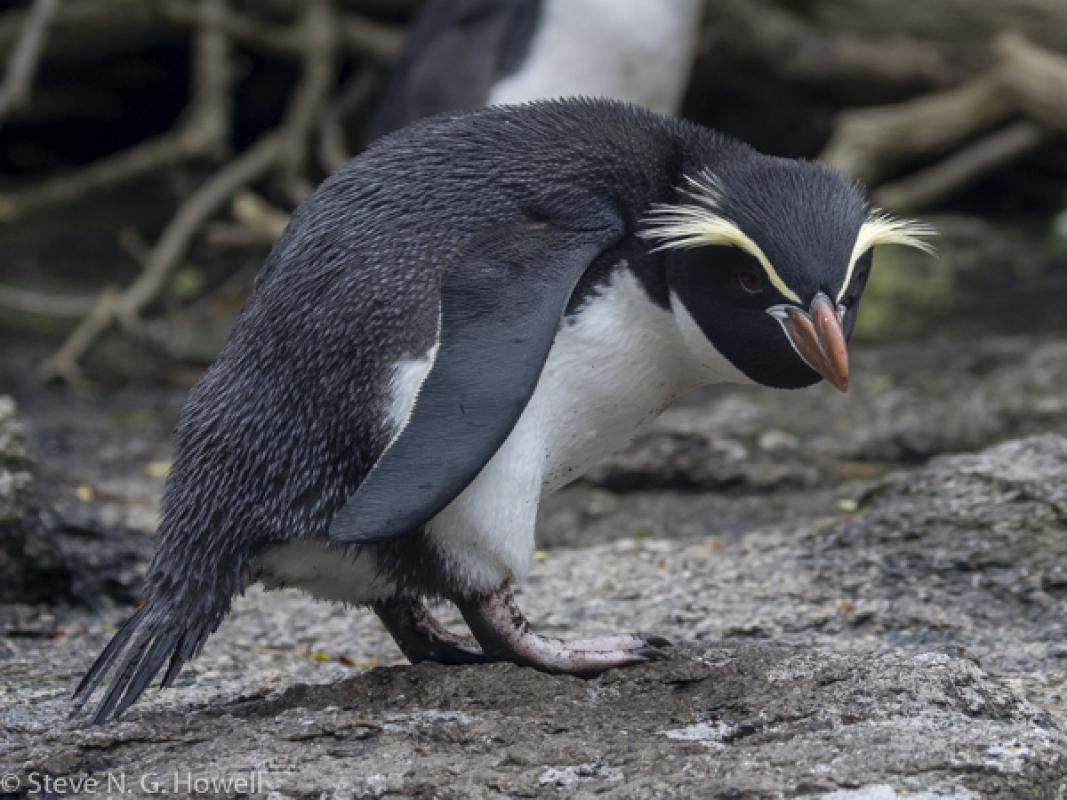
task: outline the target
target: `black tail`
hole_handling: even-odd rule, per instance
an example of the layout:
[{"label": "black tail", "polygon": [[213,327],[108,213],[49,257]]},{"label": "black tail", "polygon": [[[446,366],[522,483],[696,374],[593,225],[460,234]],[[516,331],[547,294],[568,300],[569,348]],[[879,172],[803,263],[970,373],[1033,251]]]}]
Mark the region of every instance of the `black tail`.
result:
[{"label": "black tail", "polygon": [[117,718],[140,696],[169,658],[169,663],[159,686],[163,689],[171,684],[185,663],[197,654],[206,639],[218,626],[227,609],[216,602],[213,608],[204,609],[204,601],[189,603],[161,599],[151,601],[137,611],[119,630],[98,657],[75,690],[73,717],[81,714],[87,702],[108,673],[115,667],[110,686],[92,717],[93,724],[99,724]]}]

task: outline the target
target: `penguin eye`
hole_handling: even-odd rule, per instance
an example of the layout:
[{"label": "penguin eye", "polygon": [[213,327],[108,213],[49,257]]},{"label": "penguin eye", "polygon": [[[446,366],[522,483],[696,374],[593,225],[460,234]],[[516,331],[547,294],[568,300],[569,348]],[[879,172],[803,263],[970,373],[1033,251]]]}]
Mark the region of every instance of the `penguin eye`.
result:
[{"label": "penguin eye", "polygon": [[863,292],[869,279],[873,260],[873,250],[868,250],[860,259],[857,264],[849,286],[845,287],[845,294],[844,299],[849,306],[853,305]]},{"label": "penguin eye", "polygon": [[756,270],[744,270],[737,273],[737,279],[739,284],[744,291],[750,294],[757,294],[761,292],[765,289],[765,281],[763,276]]}]

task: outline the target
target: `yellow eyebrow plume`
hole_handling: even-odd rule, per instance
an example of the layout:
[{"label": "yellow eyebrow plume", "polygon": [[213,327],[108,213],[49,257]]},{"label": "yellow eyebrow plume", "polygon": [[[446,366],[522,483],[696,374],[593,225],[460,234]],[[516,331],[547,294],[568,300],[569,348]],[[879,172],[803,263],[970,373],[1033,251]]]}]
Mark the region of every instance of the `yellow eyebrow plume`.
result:
[{"label": "yellow eyebrow plume", "polygon": [[661,243],[653,250],[680,249],[717,245],[734,246],[747,252],[757,260],[770,282],[783,296],[799,304],[801,299],[782,279],[760,247],[732,221],[714,212],[721,196],[721,188],[715,178],[708,173],[703,173],[697,178],[686,178],[689,188],[681,190],[698,204],[660,204],[653,206],[644,221],[645,225],[639,236]]},{"label": "yellow eyebrow plume", "polygon": [[839,303],[851,283],[855,267],[859,259],[867,250],[880,245],[897,245],[914,248],[926,253],[934,253],[934,247],[927,239],[936,235],[935,229],[924,223],[912,220],[895,218],[879,210],[873,210],[861,227],[853,247],[845,277],[836,298]]}]

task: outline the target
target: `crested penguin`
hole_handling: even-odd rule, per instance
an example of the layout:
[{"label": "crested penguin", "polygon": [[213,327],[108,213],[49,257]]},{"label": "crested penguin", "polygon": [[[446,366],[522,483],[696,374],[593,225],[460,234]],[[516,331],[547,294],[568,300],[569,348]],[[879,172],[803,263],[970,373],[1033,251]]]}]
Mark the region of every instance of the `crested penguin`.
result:
[{"label": "crested penguin", "polygon": [[[765,155],[706,128],[612,101],[575,99],[499,107],[429,119],[384,138],[325,181],[297,211],[274,247],[222,352],[191,392],[177,430],[174,460],[163,499],[158,548],[147,571],[144,602],[102,651],[75,692],[76,714],[109,674],[110,682],[92,717],[99,723],[121,714],[159,673],[164,688],[200,649],[247,585],[294,586],[322,599],[371,606],[409,660],[454,663],[509,661],[547,671],[587,676],[662,656],[665,638],[632,634],[568,642],[534,633],[511,594],[528,572],[539,501],[627,441],[683,391],[726,381],[796,389],[825,379],[844,392],[849,378],[847,345],[877,246],[895,244],[927,249],[928,228],[869,207],[855,184],[823,165]],[[436,621],[424,603],[443,598],[457,605],[473,637],[450,632]]]},{"label": "crested penguin", "polygon": [[381,105],[366,130],[369,141],[427,116],[445,112],[470,110],[486,105],[507,104],[563,96],[586,95],[619,99],[663,113],[678,113],[697,49],[704,0],[670,0],[664,4],[642,0],[429,0],[413,26],[404,50],[391,76]]}]

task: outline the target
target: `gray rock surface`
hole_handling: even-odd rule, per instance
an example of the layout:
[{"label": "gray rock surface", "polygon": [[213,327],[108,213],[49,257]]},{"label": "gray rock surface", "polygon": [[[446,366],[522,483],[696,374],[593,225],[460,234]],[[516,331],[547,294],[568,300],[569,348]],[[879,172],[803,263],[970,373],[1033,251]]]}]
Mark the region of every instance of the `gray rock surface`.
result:
[{"label": "gray rock surface", "polygon": [[1003,439],[1027,433],[1067,430],[1067,342],[1058,341],[1037,345],[1021,340],[989,340],[970,350],[921,352],[912,346],[902,351],[891,348],[869,354],[870,364],[857,357],[854,382],[847,397],[822,384],[805,392],[770,392],[754,387],[709,390],[664,413],[646,433],[593,472],[585,481],[611,488],[728,489],[741,486],[755,491],[815,485],[865,474],[861,465],[914,464],[944,453],[975,450]]},{"label": "gray rock surface", "polygon": [[133,603],[138,593],[144,565],[153,547],[152,540],[140,533],[123,528],[95,524],[79,525],[77,513],[59,513],[50,501],[54,498],[68,510],[71,503],[89,506],[87,500],[96,497],[89,475],[96,477],[96,462],[90,459],[69,481],[73,486],[59,499],[47,470],[40,470],[49,490],[41,493],[35,483],[34,464],[12,399],[0,395],[0,633],[19,636],[52,635],[54,616],[34,611],[26,606],[72,602],[93,606],[110,599]]},{"label": "gray rock surface", "polygon": [[8,396],[0,395],[0,526],[20,522],[30,513],[31,506],[32,484],[31,465],[22,430],[16,419],[16,410],[14,401]]},{"label": "gray rock surface", "polygon": [[915,466],[941,454],[972,451],[1014,437],[1038,432],[1067,432],[1067,342],[1037,343],[1020,339],[984,339],[965,347],[955,343],[897,346],[857,351],[854,360],[855,379],[847,397],[824,385],[800,392],[771,392],[753,387],[719,387],[699,393],[666,411],[649,430],[578,483],[548,499],[540,535],[545,546],[603,541],[643,531],[653,536],[700,535],[735,535],[769,524],[806,521],[834,511],[840,501],[857,495],[868,482],[902,466]]},{"label": "gray rock surface", "polygon": [[406,665],[369,613],[314,602],[295,593],[250,591],[172,691],[151,693],[116,726],[86,729],[64,722],[70,688],[122,616],[58,611],[54,639],[9,639],[0,662],[0,764],[26,784],[37,775],[126,778],[136,795],[140,779],[165,782],[258,775],[259,786],[287,797],[591,797],[695,797],[965,798],[1063,798],[1067,792],[1067,488],[1067,436],[1044,435],[1010,441],[979,453],[938,457],[925,467],[856,485],[850,510],[789,526],[771,525],[726,537],[633,538],[544,553],[519,598],[541,631],[559,635],[596,634],[625,629],[655,630],[679,641],[671,659],[585,681],[503,665],[463,668]]},{"label": "gray rock surface", "polygon": [[33,502],[33,488],[32,465],[21,428],[17,420],[14,401],[9,397],[0,395],[0,603],[36,602],[57,593],[64,594],[68,583],[63,556],[57,544],[44,528]]}]

